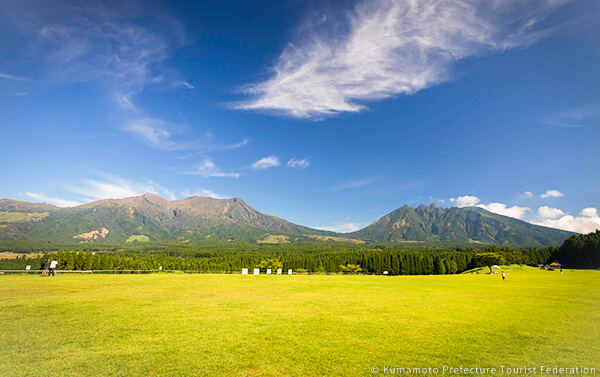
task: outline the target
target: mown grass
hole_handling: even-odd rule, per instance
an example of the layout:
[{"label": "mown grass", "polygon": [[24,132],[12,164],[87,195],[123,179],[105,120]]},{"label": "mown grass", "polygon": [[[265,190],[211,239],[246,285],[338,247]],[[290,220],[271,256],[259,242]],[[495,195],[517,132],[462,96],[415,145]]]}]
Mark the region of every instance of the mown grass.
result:
[{"label": "mown grass", "polygon": [[144,235],[132,235],[124,242],[149,242],[150,240],[150,238],[148,236]]},{"label": "mown grass", "polygon": [[294,376],[346,376],[371,375],[371,366],[413,367],[472,366],[585,366],[600,369],[600,271],[567,271],[561,276],[559,272],[524,270],[512,272],[505,282],[497,275],[417,276],[264,276],[168,274],[134,275],[62,275],[52,278],[0,275],[0,376]]}]

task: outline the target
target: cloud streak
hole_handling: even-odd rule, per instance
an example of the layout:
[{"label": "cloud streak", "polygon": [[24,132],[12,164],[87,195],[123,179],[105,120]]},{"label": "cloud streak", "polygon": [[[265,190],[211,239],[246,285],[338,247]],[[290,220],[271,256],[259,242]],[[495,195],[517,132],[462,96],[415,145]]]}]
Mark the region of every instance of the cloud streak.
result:
[{"label": "cloud streak", "polygon": [[467,57],[529,45],[549,34],[549,30],[537,30],[536,25],[568,0],[535,0],[524,2],[513,0],[481,1],[459,0],[404,1],[384,0],[361,2],[350,12],[345,23],[322,22],[308,31],[294,43],[290,43],[280,56],[273,69],[273,76],[266,81],[244,87],[242,91],[252,96],[250,100],[233,105],[234,108],[248,110],[264,110],[299,118],[320,117],[346,112],[357,112],[366,108],[365,102],[383,99],[403,94],[411,94],[451,79],[450,70],[455,62]]},{"label": "cloud streak", "polygon": [[240,174],[233,172],[225,172],[221,171],[211,159],[207,158],[195,169],[197,170],[183,173],[186,174],[195,175],[199,175],[205,178],[216,177],[220,177],[239,178]]},{"label": "cloud streak", "polygon": [[25,195],[35,200],[55,205],[59,207],[71,207],[76,206],[82,204],[76,201],[59,198],[46,196],[42,193],[25,192]]},{"label": "cloud streak", "polygon": [[3,73],[0,72],[0,78],[16,81],[30,81],[30,79],[22,77],[16,76],[11,75]]},{"label": "cloud streak", "polygon": [[166,197],[168,199],[173,200],[177,198],[171,191],[151,181],[145,183],[135,182],[115,176],[105,174],[101,174],[103,180],[93,179],[84,180],[80,185],[66,185],[65,189],[70,192],[86,198],[87,201],[105,199],[119,199],[129,197],[142,195],[146,193],[153,193],[157,195]]},{"label": "cloud streak", "polygon": [[303,169],[308,167],[310,164],[310,162],[306,159],[296,159],[292,158],[287,162],[287,166],[293,168],[297,169],[299,168]]},{"label": "cloud streak", "polygon": [[350,222],[348,218],[343,221],[336,223],[332,225],[326,226],[317,226],[311,228],[322,230],[335,232],[342,233],[348,233],[356,231],[364,227],[366,224]]},{"label": "cloud streak", "polygon": [[265,170],[274,167],[279,167],[281,163],[280,162],[279,158],[275,156],[269,156],[261,159],[253,163],[250,167],[255,170]]}]

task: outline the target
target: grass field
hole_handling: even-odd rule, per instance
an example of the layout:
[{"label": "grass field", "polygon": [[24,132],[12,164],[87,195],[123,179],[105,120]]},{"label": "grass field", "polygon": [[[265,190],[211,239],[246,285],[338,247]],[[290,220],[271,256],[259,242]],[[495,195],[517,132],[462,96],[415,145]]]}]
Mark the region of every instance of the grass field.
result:
[{"label": "grass field", "polygon": [[372,375],[371,367],[379,366],[379,375],[384,375],[384,367],[438,367],[448,366],[489,367],[579,366],[600,368],[600,271],[554,271],[525,270],[512,272],[504,282],[499,275],[415,276],[263,276],[170,274],[130,275],[61,275],[52,277],[0,275],[0,376],[330,376]]}]

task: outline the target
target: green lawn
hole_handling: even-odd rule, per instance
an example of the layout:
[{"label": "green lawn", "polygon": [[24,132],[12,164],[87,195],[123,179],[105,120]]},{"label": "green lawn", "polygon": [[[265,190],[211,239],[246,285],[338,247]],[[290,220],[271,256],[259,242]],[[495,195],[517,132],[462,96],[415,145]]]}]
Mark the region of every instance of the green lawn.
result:
[{"label": "green lawn", "polygon": [[600,374],[600,271],[555,271],[524,270],[511,272],[504,282],[499,275],[415,276],[259,276],[178,274],[124,275],[61,275],[52,277],[0,275],[0,376],[280,376],[371,375],[371,366],[378,366],[383,376],[385,367],[439,367],[447,366],[460,367],[536,366],[595,367]]}]

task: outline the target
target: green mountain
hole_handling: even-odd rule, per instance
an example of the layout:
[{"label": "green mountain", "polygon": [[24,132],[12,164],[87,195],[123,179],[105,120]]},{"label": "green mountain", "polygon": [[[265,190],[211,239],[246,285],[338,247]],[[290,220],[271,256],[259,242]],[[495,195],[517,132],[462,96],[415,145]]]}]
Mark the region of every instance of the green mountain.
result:
[{"label": "green mountain", "polygon": [[[337,235],[331,232],[317,230],[291,223],[277,217],[263,214],[254,209],[240,199],[216,199],[205,197],[192,197],[181,200],[169,201],[153,194],[146,194],[142,196],[111,200],[102,200],[71,208],[60,208],[43,204],[20,202],[6,199],[0,200],[0,238],[49,240],[60,242],[76,241],[81,242],[107,242],[118,243],[134,239],[165,240],[178,239],[182,241],[229,239],[261,240],[273,235],[281,235],[285,241],[291,237],[324,236]],[[26,220],[34,217],[33,221]]]},{"label": "green mountain", "polygon": [[39,240],[45,242],[101,242],[118,243],[130,241],[165,240],[178,240],[182,242],[211,240],[240,240],[272,243],[291,242],[298,240],[343,241],[397,242],[416,241],[461,244],[475,243],[514,246],[537,246],[559,245],[573,233],[537,226],[515,219],[494,214],[479,208],[441,208],[434,205],[411,208],[406,205],[386,215],[367,227],[354,233],[342,234],[318,230],[294,224],[282,219],[259,212],[240,199],[217,199],[196,196],[181,200],[169,201],[153,194],[121,199],[102,200],[70,208],[61,208],[41,203],[29,203],[6,199],[0,200],[0,239],[29,240]]},{"label": "green mountain", "polygon": [[406,205],[386,215],[361,230],[346,235],[350,237],[375,242],[400,242],[413,241],[462,243],[480,243],[507,246],[521,246],[540,247],[552,245],[560,245],[563,241],[575,233],[535,225],[516,219],[492,213],[477,207],[457,208],[458,207],[442,208],[432,204],[430,206],[422,205],[416,208],[412,208]]}]

